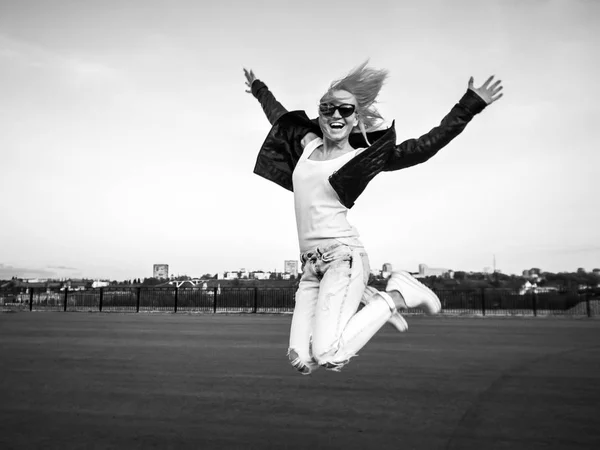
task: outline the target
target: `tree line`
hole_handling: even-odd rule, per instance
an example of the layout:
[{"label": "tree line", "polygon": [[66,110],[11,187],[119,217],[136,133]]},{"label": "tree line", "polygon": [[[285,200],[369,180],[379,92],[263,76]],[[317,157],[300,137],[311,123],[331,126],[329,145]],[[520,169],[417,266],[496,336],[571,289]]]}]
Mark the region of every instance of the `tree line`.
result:
[{"label": "tree line", "polygon": [[[591,273],[580,267],[576,272],[565,272],[553,273],[534,268],[529,270],[527,275],[510,275],[499,272],[490,273],[457,271],[453,273],[453,277],[429,276],[419,279],[431,288],[442,289],[498,288],[519,290],[527,282],[534,283],[539,287],[551,286],[561,290],[597,289],[600,282],[600,269],[594,269]],[[164,284],[170,281],[186,281],[196,279],[186,275],[179,275],[166,279],[151,277],[109,281],[109,285],[116,286],[143,286],[150,287]],[[288,280],[283,280],[280,274],[274,274],[269,280],[248,279],[218,280],[222,284],[228,286],[253,286],[269,285],[275,281],[280,286],[284,285],[296,286],[299,281],[295,276]],[[24,287],[28,285],[23,279],[14,276],[9,280],[0,280],[0,288],[5,289]],[[369,284],[381,289],[385,289],[386,279],[380,275],[370,274]],[[66,281],[50,280],[43,283],[38,283],[40,287],[60,287]],[[204,281],[217,280],[217,274],[205,273],[199,279]],[[91,288],[94,280],[90,279],[77,280],[86,284],[86,288]]]}]

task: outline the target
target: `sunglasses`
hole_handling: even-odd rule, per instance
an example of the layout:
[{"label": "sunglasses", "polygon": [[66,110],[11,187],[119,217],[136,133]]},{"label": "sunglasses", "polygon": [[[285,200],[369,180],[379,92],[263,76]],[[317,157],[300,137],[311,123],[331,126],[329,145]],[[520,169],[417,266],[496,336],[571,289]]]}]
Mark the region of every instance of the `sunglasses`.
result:
[{"label": "sunglasses", "polygon": [[319,111],[322,115],[327,116],[331,116],[335,113],[336,109],[344,119],[352,115],[356,111],[356,106],[352,104],[346,104],[336,105],[329,103],[321,103],[319,106]]}]

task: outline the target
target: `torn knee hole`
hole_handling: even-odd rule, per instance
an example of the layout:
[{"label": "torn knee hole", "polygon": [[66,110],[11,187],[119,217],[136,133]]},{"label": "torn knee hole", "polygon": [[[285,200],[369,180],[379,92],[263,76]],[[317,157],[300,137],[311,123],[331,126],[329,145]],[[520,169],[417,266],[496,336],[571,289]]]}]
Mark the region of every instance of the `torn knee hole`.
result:
[{"label": "torn knee hole", "polygon": [[319,355],[315,355],[315,359],[320,366],[326,369],[333,370],[338,370],[348,362],[346,360],[342,361],[335,361],[335,356],[338,351],[336,347],[329,350],[321,353]]}]

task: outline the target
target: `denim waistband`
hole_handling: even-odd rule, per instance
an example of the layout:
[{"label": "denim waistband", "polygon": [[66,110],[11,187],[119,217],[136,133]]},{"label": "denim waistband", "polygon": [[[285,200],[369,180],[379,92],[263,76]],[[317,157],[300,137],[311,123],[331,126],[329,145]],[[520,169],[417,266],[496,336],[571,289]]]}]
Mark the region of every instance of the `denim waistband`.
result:
[{"label": "denim waistband", "polygon": [[333,239],[326,241],[312,249],[305,251],[300,254],[300,260],[302,264],[309,260],[313,260],[314,261],[319,258],[324,254],[333,250],[338,247],[342,246],[346,246],[350,247],[354,249],[359,248],[363,248],[362,244],[359,240],[355,238],[349,239]]}]

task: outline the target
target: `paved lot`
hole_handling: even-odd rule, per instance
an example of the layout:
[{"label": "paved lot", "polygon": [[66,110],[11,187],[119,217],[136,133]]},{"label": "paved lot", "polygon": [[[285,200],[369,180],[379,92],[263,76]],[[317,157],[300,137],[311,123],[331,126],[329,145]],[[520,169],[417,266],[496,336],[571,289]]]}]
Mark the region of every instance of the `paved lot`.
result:
[{"label": "paved lot", "polygon": [[409,317],[410,332],[401,335],[386,326],[341,373],[318,371],[309,377],[301,376],[289,366],[285,355],[290,316],[266,316],[70,313],[21,313],[0,313],[0,448],[5,449],[310,449],[484,449],[600,449],[600,321],[587,319],[451,318]]}]

